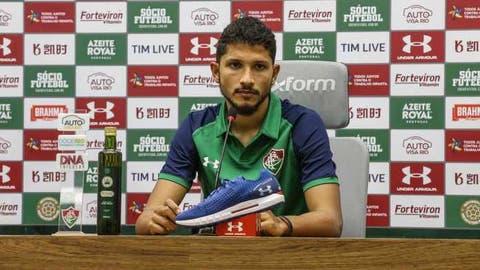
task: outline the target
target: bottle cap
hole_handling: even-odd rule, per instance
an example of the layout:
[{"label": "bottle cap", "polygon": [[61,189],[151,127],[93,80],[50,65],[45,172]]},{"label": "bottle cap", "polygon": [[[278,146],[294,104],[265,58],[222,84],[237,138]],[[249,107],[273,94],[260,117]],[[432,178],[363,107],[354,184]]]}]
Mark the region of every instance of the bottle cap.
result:
[{"label": "bottle cap", "polygon": [[116,127],[105,127],[104,129],[105,135],[114,136],[116,136],[117,131]]}]

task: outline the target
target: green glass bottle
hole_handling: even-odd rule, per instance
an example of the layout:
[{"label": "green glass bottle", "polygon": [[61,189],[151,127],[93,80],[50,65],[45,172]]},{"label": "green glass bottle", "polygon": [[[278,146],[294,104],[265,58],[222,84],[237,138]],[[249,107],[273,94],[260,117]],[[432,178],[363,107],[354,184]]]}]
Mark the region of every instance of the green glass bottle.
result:
[{"label": "green glass bottle", "polygon": [[105,137],[104,149],[98,153],[98,180],[97,203],[97,235],[111,235],[120,234],[121,218],[121,193],[122,159],[122,154],[116,147],[116,139],[117,131],[115,127],[104,127]]}]

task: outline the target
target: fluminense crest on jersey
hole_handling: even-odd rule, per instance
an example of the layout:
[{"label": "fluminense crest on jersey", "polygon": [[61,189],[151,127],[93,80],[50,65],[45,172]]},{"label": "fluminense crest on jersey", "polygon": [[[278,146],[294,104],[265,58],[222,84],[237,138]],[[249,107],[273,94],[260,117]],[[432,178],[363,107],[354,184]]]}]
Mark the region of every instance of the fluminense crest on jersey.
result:
[{"label": "fluminense crest on jersey", "polygon": [[272,149],[263,159],[263,166],[275,175],[277,175],[280,170],[282,167],[284,159],[284,149]]}]

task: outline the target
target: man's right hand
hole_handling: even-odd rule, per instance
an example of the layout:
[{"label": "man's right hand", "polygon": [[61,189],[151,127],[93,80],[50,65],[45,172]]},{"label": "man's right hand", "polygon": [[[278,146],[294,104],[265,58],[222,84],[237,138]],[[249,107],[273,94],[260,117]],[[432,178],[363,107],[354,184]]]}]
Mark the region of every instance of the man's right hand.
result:
[{"label": "man's right hand", "polygon": [[137,234],[152,234],[150,235],[159,234],[167,234],[172,232],[176,230],[176,221],[175,223],[176,216],[181,212],[178,206],[172,199],[167,199],[164,205],[160,206],[155,206],[147,207],[144,211],[138,218],[136,226]]}]

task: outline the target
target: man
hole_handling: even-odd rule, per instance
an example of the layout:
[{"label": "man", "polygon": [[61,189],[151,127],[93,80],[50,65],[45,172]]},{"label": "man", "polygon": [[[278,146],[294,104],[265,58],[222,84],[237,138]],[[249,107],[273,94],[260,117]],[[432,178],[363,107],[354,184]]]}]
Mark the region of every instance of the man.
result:
[{"label": "man", "polygon": [[[341,234],[342,222],[339,188],[325,127],[319,115],[304,107],[281,100],[270,90],[280,70],[279,65],[275,64],[276,42],[272,31],[256,18],[244,17],[234,21],[224,29],[218,44],[216,62],[212,62],[210,66],[214,79],[218,83],[225,102],[198,112],[193,112],[183,121],[174,138],[166,163],[162,169],[159,180],[150,196],[145,210],[139,217],[136,224],[136,233],[141,234],[167,234],[176,230],[175,218],[180,212],[178,205],[188,191],[197,173],[206,197],[215,189],[215,176],[225,136],[229,136],[220,175],[220,179],[232,179],[238,176],[243,176],[247,179],[256,179],[262,168],[268,168],[278,179],[285,197],[285,203],[271,211],[261,212],[261,230],[264,235],[277,236],[322,236],[337,237]],[[233,106],[238,113],[228,132],[227,111]]]}]

